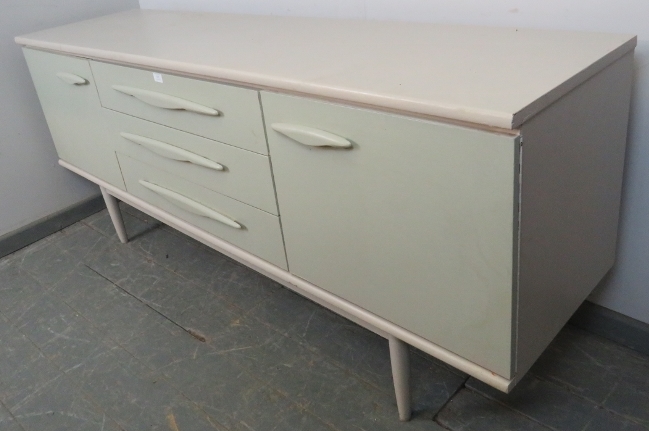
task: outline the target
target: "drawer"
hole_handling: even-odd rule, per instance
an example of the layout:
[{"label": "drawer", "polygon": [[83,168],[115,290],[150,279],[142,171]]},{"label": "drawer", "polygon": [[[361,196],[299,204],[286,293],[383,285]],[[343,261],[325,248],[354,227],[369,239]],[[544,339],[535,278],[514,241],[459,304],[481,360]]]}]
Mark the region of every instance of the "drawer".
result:
[{"label": "drawer", "polygon": [[262,154],[268,154],[258,94],[258,91],[222,84],[105,63],[94,61],[90,61],[102,106],[137,117]]},{"label": "drawer", "polygon": [[118,152],[118,157],[128,192],[143,200],[263,259],[283,269],[287,268],[279,217],[240,202]]},{"label": "drawer", "polygon": [[124,184],[114,150],[104,128],[104,122],[101,116],[104,110],[101,106],[88,60],[24,48],[24,54],[59,157],[63,160],[115,186],[124,189]]},{"label": "drawer", "polygon": [[262,102],[289,267],[293,273],[432,342],[504,376],[511,373],[512,337],[513,332],[512,311],[515,307],[514,272],[518,167],[518,142],[516,137],[286,95],[262,92]]},{"label": "drawer", "polygon": [[109,133],[119,151],[151,165],[205,187],[273,214],[277,214],[277,207],[269,160],[267,156],[238,148],[116,112],[104,110]]}]

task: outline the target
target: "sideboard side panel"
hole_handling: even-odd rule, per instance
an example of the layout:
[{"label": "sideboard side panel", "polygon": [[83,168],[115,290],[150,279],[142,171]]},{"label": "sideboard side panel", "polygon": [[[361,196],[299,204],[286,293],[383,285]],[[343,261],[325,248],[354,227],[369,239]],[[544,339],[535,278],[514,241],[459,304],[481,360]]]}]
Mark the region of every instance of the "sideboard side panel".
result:
[{"label": "sideboard side panel", "polygon": [[629,53],[526,123],[522,129],[523,148],[522,155],[521,222],[517,371],[518,376],[526,372],[614,263],[618,225],[632,74],[633,54]]}]

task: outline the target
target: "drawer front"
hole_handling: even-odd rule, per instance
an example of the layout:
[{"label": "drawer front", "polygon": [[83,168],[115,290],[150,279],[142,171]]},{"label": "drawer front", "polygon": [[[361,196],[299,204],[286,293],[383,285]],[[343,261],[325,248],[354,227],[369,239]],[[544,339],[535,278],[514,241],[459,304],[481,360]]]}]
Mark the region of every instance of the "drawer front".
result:
[{"label": "drawer front", "polygon": [[116,112],[105,110],[105,116],[110,135],[119,151],[154,166],[207,188],[276,215],[277,207],[269,160],[267,156],[238,148]]},{"label": "drawer front", "polygon": [[262,102],[289,266],[293,273],[414,333],[505,377],[510,375],[512,347],[513,269],[518,144],[514,137],[290,96],[262,92]]},{"label": "drawer front", "polygon": [[145,70],[92,61],[91,65],[96,81],[101,103],[104,107],[194,134],[212,139],[262,154],[268,154],[258,96],[258,91],[233,86],[172,75],[155,73]]},{"label": "drawer front", "polygon": [[287,268],[280,224],[278,217],[210,190],[118,152],[118,158],[122,170],[127,192],[143,200],[263,259],[283,269]]},{"label": "drawer front", "polygon": [[88,60],[60,55],[24,48],[23,51],[58,154],[60,158],[115,186],[124,189],[124,185],[114,150],[107,136],[101,116],[102,110]]}]

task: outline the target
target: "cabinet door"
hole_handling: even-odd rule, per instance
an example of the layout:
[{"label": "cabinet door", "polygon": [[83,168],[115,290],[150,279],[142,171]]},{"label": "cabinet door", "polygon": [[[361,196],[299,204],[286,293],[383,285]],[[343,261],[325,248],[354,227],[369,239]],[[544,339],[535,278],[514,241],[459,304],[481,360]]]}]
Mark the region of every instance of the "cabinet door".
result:
[{"label": "cabinet door", "polygon": [[55,54],[24,48],[24,54],[55,145],[60,158],[111,184],[124,189],[124,185],[114,149],[108,140],[101,117],[102,110],[88,60]]},{"label": "cabinet door", "polygon": [[[263,93],[262,101],[288,260],[289,271],[432,342],[506,377],[510,377],[512,344],[513,276],[517,222],[518,142],[516,137],[272,93]],[[345,149],[345,140],[352,146]]]}]

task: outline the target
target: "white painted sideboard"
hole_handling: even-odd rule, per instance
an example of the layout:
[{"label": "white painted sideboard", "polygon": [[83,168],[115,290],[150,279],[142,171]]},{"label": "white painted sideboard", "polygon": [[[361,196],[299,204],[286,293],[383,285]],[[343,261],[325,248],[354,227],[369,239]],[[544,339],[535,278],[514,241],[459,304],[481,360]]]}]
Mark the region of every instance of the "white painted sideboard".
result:
[{"label": "white painted sideboard", "polygon": [[518,382],[614,262],[632,74],[634,36],[622,35],[423,24],[146,11],[137,10],[16,37],[25,55],[63,166],[100,185],[120,239],[127,241],[116,198],[128,203],[389,339],[400,418],[410,418],[408,343],[507,393]]}]

